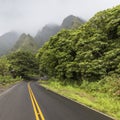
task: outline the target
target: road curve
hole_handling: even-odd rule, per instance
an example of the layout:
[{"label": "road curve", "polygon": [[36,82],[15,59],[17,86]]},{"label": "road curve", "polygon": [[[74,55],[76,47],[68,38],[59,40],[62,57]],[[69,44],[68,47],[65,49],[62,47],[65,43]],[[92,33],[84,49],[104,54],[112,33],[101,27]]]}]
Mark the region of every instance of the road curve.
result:
[{"label": "road curve", "polygon": [[[30,89],[28,86],[28,82],[22,82],[7,90],[7,92],[5,92],[0,95],[0,120],[33,120],[37,119],[35,115],[35,109],[34,111],[36,105],[34,105],[35,101],[35,99],[45,120],[114,120],[100,113],[94,111],[82,105],[76,103],[72,101],[58,95],[42,87],[36,82],[30,82]],[[32,102],[33,100],[33,104]]]}]

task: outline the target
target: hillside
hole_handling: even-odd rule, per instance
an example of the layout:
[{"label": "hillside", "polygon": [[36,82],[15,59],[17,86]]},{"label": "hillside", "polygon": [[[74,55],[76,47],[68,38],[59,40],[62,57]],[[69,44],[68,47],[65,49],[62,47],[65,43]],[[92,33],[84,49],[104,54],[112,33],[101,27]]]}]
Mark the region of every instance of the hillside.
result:
[{"label": "hillside", "polygon": [[41,31],[38,32],[35,37],[35,40],[39,45],[40,48],[45,42],[49,40],[50,37],[54,35],[59,31],[60,27],[58,25],[54,24],[49,24],[45,26],[44,26]]},{"label": "hillside", "polygon": [[115,7],[115,8],[102,11],[98,13],[86,23],[79,28],[75,30],[63,30],[56,35],[51,38],[39,51],[38,56],[40,63],[40,71],[42,75],[46,75],[50,77],[55,77],[61,79],[65,79],[79,81],[85,80],[94,81],[99,80],[103,78],[108,75],[115,74],[119,75],[120,71],[120,18],[120,6]]},{"label": "hillside", "polygon": [[39,47],[42,47],[43,44],[51,38],[49,37],[51,37],[56,34],[62,29],[75,29],[79,27],[84,23],[85,23],[85,21],[75,16],[71,15],[65,18],[60,26],[53,24],[49,24],[43,27],[43,29],[37,33],[37,35],[35,37],[36,42],[39,44]]},{"label": "hillside", "polygon": [[[27,36],[30,38],[23,38],[25,37],[21,38],[21,36],[19,40],[18,39],[19,37],[19,35],[15,32],[10,32],[3,34],[5,35],[0,36],[0,56],[8,53],[12,50],[11,49],[13,50],[29,48],[32,49],[32,47],[35,49],[37,49],[43,46],[44,43],[50,39],[50,37],[51,37],[56,34],[62,29],[75,29],[85,22],[83,20],[75,16],[71,15],[65,18],[60,26],[55,24],[48,24],[43,27],[42,30],[38,31],[38,32],[35,37],[35,38],[30,37],[32,36]],[[25,40],[25,43],[24,40],[20,40],[22,39],[35,39],[31,41],[32,40]],[[24,47],[27,45],[28,45],[28,47]],[[37,46],[36,48],[36,44],[37,42]],[[16,41],[18,40],[18,42]],[[30,45],[31,44],[33,45]]]},{"label": "hillside", "polygon": [[16,51],[20,50],[33,52],[33,53],[37,51],[38,47],[35,41],[34,42],[34,38],[28,34],[27,36],[24,32],[19,38],[18,40],[12,49],[12,51]]},{"label": "hillside", "polygon": [[78,17],[71,15],[67,17],[63,20],[63,21],[60,28],[63,29],[75,29],[79,27],[84,23],[86,22]]},{"label": "hillside", "polygon": [[[99,110],[105,112],[119,120],[120,118],[120,110],[119,106],[120,100],[120,5],[110,9],[99,12],[86,23],[79,28],[75,30],[61,30],[58,34],[54,36],[41,48],[37,54],[37,57],[39,61],[39,70],[41,76],[47,76],[49,80],[46,86],[54,91],[58,93],[66,96],[74,100],[84,103],[89,106]],[[88,94],[86,98],[85,94]],[[111,104],[111,100],[113,104]]]},{"label": "hillside", "polygon": [[6,33],[4,35],[0,36],[0,56],[9,52],[12,47],[13,47],[19,36],[16,32],[10,32]]}]

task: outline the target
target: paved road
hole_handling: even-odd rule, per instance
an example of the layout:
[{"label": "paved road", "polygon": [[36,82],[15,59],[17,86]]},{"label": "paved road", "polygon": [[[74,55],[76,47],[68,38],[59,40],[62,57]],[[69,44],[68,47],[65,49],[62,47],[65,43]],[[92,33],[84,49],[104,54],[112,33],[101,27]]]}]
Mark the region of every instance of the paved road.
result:
[{"label": "paved road", "polygon": [[[41,114],[42,114],[44,118],[41,119],[42,120],[84,120],[113,120],[112,118],[108,118],[108,117],[89,109],[83,106],[73,102],[69,100],[54,93],[53,93],[46,89],[40,86],[35,82],[31,82],[29,86],[27,82],[22,82],[9,89],[0,95],[0,120],[40,120],[40,119],[34,118],[37,113],[35,114],[35,111],[39,112],[36,107],[37,105],[34,103],[39,103],[38,104],[40,107]],[[41,116],[42,115],[38,114],[39,115]]]}]

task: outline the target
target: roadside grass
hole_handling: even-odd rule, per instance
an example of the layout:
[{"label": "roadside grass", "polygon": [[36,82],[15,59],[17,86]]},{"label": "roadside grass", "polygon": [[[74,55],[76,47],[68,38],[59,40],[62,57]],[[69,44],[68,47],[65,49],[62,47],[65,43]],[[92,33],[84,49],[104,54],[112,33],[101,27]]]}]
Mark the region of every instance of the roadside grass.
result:
[{"label": "roadside grass", "polygon": [[[115,83],[118,81],[115,77],[114,79],[116,80],[111,79],[111,77],[108,77],[102,80],[97,82],[93,82],[83,81],[82,84],[79,85],[74,83],[75,84],[68,82],[62,82],[58,80],[54,79],[52,79],[48,81],[39,81],[41,85],[53,91],[70,99],[79,103],[81,103],[99,111],[100,111],[106,114],[115,118],[115,120],[120,120],[120,97],[115,94],[115,90],[118,88],[114,88],[114,87],[118,87],[120,85]],[[117,86],[114,86],[115,85]]]},{"label": "roadside grass", "polygon": [[22,79],[18,77],[14,78],[13,78],[10,76],[1,76],[0,74],[0,86],[7,86],[11,84],[15,83],[21,80],[22,80]]}]

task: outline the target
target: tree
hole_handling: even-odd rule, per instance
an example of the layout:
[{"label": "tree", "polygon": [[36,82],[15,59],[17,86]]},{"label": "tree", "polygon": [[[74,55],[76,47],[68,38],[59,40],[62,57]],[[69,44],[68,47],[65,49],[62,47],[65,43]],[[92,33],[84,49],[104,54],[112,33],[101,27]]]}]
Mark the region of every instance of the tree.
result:
[{"label": "tree", "polygon": [[4,56],[0,58],[0,75],[4,76],[9,74],[9,62],[5,56]]},{"label": "tree", "polygon": [[8,57],[9,63],[10,61],[10,65],[9,69],[13,77],[17,77],[18,76],[24,78],[30,77],[29,76],[30,74],[34,74],[38,72],[38,65],[37,61],[35,57],[32,53],[28,52],[20,51],[16,51],[18,52],[15,52],[9,55]]},{"label": "tree", "polygon": [[120,5],[111,9],[105,10],[98,13],[92,18],[82,26],[75,30],[63,30],[59,32],[59,33],[52,37],[50,39],[39,51],[37,55],[38,55],[40,70],[44,75],[44,73],[51,77],[55,77],[60,79],[75,80],[80,81],[85,79],[86,80],[94,81],[99,80],[105,76],[112,73],[119,74],[120,66],[120,35]]}]

